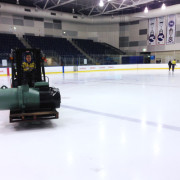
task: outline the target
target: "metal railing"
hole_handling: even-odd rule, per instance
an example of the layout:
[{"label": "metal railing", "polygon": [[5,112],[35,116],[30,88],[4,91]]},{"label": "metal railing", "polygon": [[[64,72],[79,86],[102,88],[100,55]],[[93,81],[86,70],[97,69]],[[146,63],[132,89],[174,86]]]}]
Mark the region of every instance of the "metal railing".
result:
[{"label": "metal railing", "polygon": [[[90,56],[92,59],[89,59],[82,55],[74,55],[76,56],[70,55],[59,55],[57,52],[53,51],[43,51],[44,54],[46,54],[47,61],[45,64],[45,66],[63,66],[61,65],[67,66],[71,66],[90,65],[98,65],[125,64],[150,64],[148,63],[155,64],[164,63],[164,64],[168,62],[167,60],[162,60],[161,58],[157,58],[153,60],[151,56],[146,56],[138,55],[140,56],[122,55],[106,55],[94,54],[90,54]],[[2,62],[4,62],[1,60],[7,60],[7,66],[11,66],[11,63],[9,59],[9,54],[7,53],[0,53],[0,67],[2,67],[4,66]]]}]

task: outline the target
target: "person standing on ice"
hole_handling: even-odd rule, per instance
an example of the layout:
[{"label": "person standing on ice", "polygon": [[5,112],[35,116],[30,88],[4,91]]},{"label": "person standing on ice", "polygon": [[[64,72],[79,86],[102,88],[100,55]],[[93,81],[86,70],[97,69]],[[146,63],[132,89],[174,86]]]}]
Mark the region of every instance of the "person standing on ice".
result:
[{"label": "person standing on ice", "polygon": [[172,64],[171,60],[168,62],[169,70],[170,72]]},{"label": "person standing on ice", "polygon": [[172,62],[172,70],[174,73],[174,69],[176,65],[176,61],[175,58]]}]

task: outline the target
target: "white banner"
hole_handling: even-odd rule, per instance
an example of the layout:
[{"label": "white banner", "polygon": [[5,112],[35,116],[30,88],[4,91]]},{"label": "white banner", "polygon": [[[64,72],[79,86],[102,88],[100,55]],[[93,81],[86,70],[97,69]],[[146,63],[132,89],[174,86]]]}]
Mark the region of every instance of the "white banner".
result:
[{"label": "white banner", "polygon": [[175,43],[175,39],[176,27],[176,16],[174,15],[169,15],[168,17],[167,24],[168,22],[167,27],[167,44],[174,44]]},{"label": "white banner", "polygon": [[157,29],[158,27],[157,32],[158,32],[157,39],[157,44],[160,45],[164,45],[165,43],[165,34],[166,30],[165,21],[165,17],[160,17],[158,18],[157,19]]},{"label": "white banner", "polygon": [[149,19],[149,32],[148,37],[149,35],[148,39],[149,43],[147,44],[152,45],[156,45],[156,33],[155,35],[156,31],[156,18],[151,18],[153,19]]}]

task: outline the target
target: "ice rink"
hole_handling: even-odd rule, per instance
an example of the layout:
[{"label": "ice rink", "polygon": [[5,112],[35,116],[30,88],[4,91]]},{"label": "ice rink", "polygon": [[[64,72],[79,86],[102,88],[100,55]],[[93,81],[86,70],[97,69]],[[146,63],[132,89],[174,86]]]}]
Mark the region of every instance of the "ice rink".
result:
[{"label": "ice rink", "polygon": [[[176,70],[174,74],[165,70],[153,70],[145,71],[120,71],[81,73],[49,75],[50,85],[59,88],[61,92],[62,100],[61,108],[59,109],[60,117],[58,120],[53,120],[36,124],[9,124],[9,111],[0,111],[0,179],[3,180],[106,180],[180,180],[179,170],[180,164],[180,70]],[[0,85],[7,85],[10,87],[9,79],[6,77],[0,77],[1,81]]]}]

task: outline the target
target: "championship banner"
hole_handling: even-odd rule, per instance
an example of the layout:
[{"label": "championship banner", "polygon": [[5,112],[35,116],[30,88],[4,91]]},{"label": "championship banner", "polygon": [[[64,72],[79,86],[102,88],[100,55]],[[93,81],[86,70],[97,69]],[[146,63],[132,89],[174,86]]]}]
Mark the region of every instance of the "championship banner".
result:
[{"label": "championship banner", "polygon": [[149,34],[147,35],[149,35],[148,39],[149,43],[149,45],[156,45],[156,34],[155,36],[156,28],[156,18],[151,18],[153,19],[149,19]]},{"label": "championship banner", "polygon": [[157,19],[157,29],[158,27],[157,32],[158,32],[157,39],[157,44],[160,45],[164,45],[165,43],[165,33],[166,29],[165,22],[165,17],[160,17],[158,18]]},{"label": "championship banner", "polygon": [[174,44],[175,43],[175,39],[176,27],[176,16],[174,15],[169,15],[168,18],[167,22],[168,20],[167,31],[167,44]]}]

